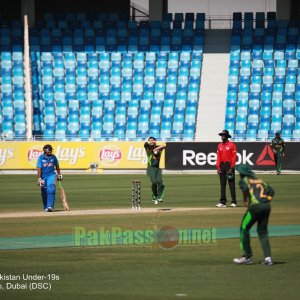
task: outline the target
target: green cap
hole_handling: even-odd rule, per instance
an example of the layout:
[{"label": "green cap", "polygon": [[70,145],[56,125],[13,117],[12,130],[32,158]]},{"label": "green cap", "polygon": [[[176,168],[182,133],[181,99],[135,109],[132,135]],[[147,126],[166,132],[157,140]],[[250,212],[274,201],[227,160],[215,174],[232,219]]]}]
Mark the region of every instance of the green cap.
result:
[{"label": "green cap", "polygon": [[235,168],[240,174],[248,177],[255,177],[255,173],[251,170],[250,166],[243,164],[239,165],[238,164]]}]

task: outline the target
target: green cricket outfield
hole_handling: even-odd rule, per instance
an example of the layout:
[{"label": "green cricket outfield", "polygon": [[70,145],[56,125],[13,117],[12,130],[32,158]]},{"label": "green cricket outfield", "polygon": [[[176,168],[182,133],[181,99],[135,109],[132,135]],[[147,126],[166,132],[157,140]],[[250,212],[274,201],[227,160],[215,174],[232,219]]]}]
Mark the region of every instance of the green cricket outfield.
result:
[{"label": "green cricket outfield", "polygon": [[[253,227],[252,242],[255,263],[251,265],[234,266],[232,259],[240,255],[239,242],[239,225],[245,209],[242,205],[241,194],[237,189],[239,208],[218,209],[214,207],[219,197],[219,184],[217,175],[164,175],[166,189],[165,202],[154,207],[151,199],[149,179],[144,175],[70,175],[66,174],[63,183],[72,212],[61,212],[62,208],[57,190],[56,211],[52,213],[43,213],[35,175],[0,175],[0,299],[212,299],[296,299],[300,291],[298,280],[300,271],[300,223],[299,219],[300,207],[297,187],[300,175],[262,175],[275,189],[276,193],[273,201],[270,222],[270,237],[274,265],[270,267],[259,265],[263,255]],[[131,181],[140,178],[142,186],[142,209],[140,213],[131,211]],[[156,232],[167,233],[166,240],[153,238]],[[179,240],[174,239],[174,232],[179,233]],[[114,241],[110,238],[114,233],[116,237]],[[189,240],[188,233],[195,238]]]}]

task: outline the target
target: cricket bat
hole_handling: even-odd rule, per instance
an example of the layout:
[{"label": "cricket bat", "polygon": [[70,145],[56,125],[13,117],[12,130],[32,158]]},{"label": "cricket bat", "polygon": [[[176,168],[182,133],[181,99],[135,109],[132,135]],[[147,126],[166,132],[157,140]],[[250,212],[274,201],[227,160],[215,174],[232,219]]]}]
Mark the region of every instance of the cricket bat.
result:
[{"label": "cricket bat", "polygon": [[63,186],[62,188],[62,184],[61,181],[58,181],[60,190],[60,194],[62,203],[64,210],[68,211],[70,210],[69,207],[67,200],[67,199]]}]

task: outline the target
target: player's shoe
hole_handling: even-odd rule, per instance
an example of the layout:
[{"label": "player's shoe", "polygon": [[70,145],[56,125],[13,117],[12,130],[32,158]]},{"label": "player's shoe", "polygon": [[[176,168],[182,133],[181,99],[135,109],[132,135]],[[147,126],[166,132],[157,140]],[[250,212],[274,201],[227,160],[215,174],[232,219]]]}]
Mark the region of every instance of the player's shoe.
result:
[{"label": "player's shoe", "polygon": [[235,203],[231,203],[230,207],[234,207],[233,208],[237,207],[237,204]]},{"label": "player's shoe", "polygon": [[159,198],[157,199],[159,203],[162,203],[163,201],[163,199],[161,198]]},{"label": "player's shoe", "polygon": [[281,173],[282,172],[277,172],[277,175],[280,175]]},{"label": "player's shoe", "polygon": [[47,210],[48,212],[52,212],[53,211],[52,207],[48,207]]},{"label": "player's shoe", "polygon": [[274,264],[271,257],[267,257],[264,259],[265,260],[260,263],[263,265],[270,266]]},{"label": "player's shoe", "polygon": [[252,264],[253,262],[252,258],[251,257],[247,258],[244,256],[243,256],[239,258],[235,258],[233,259],[233,263],[238,264]]},{"label": "player's shoe", "polygon": [[158,204],[158,200],[156,199],[152,199],[153,202],[156,206]]},{"label": "player's shoe", "polygon": [[224,204],[220,202],[221,203],[219,203],[215,206],[218,208],[226,208],[226,204]]}]

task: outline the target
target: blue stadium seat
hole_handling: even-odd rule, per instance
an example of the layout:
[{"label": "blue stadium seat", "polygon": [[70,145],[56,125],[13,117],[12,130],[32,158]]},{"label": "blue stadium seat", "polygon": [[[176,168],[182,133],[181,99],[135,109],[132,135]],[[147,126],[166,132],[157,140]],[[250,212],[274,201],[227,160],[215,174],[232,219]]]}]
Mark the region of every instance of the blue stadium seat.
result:
[{"label": "blue stadium seat", "polygon": [[268,116],[267,118],[263,119],[261,119],[259,125],[259,129],[264,130],[269,130],[270,128],[270,117]]},{"label": "blue stadium seat", "polygon": [[259,129],[257,135],[258,140],[261,141],[266,141],[268,138],[268,129]]},{"label": "blue stadium seat", "polygon": [[235,139],[238,141],[244,141],[246,138],[246,130],[244,129],[236,129],[235,132]]},{"label": "blue stadium seat", "polygon": [[300,130],[298,129],[294,129],[296,130],[293,130],[292,136],[292,140],[295,141],[300,141]]}]

